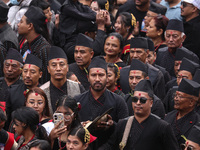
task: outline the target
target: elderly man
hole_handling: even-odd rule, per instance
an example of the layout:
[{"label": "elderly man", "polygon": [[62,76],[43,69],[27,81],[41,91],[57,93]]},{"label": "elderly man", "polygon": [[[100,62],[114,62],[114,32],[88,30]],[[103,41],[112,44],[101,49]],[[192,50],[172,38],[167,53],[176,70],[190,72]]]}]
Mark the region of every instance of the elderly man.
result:
[{"label": "elderly man", "polygon": [[74,58],[76,62],[72,64],[69,65],[69,71],[73,72],[77,77],[78,79],[87,91],[89,89],[90,83],[89,83],[87,78],[88,72],[88,66],[90,65],[93,55],[94,55],[93,48],[92,44],[93,40],[87,36],[83,34],[79,34],[77,38],[77,40],[74,52]]},{"label": "elderly man", "polygon": [[[132,38],[130,42],[130,59],[137,59],[143,62],[144,63],[146,63],[146,59],[149,53],[149,51],[148,42],[146,38],[140,37],[136,37],[138,38]],[[152,83],[154,91],[154,94],[160,98],[161,99],[163,99],[165,95],[164,83],[165,85],[164,77],[161,71],[153,66],[149,64],[147,64],[148,68],[148,71],[149,79]],[[120,85],[122,90],[126,95],[130,90],[129,84],[128,82],[128,78],[127,78],[129,75],[130,66],[126,66],[128,67],[125,67],[120,70]]]},{"label": "elderly man", "polygon": [[[196,71],[199,67],[199,64],[196,64],[196,63],[185,58],[183,58],[180,68],[177,75],[177,80],[176,78],[177,85],[179,85],[182,79],[185,78],[191,80],[192,80],[194,75]],[[177,90],[178,86],[173,86],[168,92],[166,96],[163,101],[163,102],[165,106],[166,113],[170,112],[170,111],[174,110],[174,102],[173,95]]]},{"label": "elderly man", "polygon": [[130,118],[125,118],[120,120],[117,125],[114,133],[110,138],[107,143],[100,148],[100,149],[105,150],[109,150],[113,149],[116,150],[121,149],[121,146],[125,150],[134,150],[132,149],[139,150],[154,150],[152,149],[161,150],[176,150],[178,149],[178,145],[171,127],[170,124],[169,124],[162,120],[152,114],[151,113],[151,108],[153,104],[153,91],[150,80],[142,80],[136,85],[135,90],[132,100],[132,108],[134,111],[134,116],[128,117]]},{"label": "elderly man", "polygon": [[[133,115],[134,113],[133,109],[132,108],[132,97],[135,90],[135,88],[140,81],[145,79],[149,79],[147,68],[146,64],[136,59],[132,59],[132,60],[129,73],[129,85],[131,89],[131,91],[130,93],[126,95],[125,99],[127,103],[129,111],[129,115]],[[153,105],[151,109],[151,113],[152,113],[158,116],[163,119],[165,115],[164,105],[163,104],[161,100],[155,95],[153,95]]]},{"label": "elderly man", "polygon": [[200,120],[200,116],[194,111],[194,109],[197,103],[199,94],[200,84],[194,81],[186,79],[183,78],[174,96],[174,108],[177,109],[167,114],[167,115],[164,120],[171,124],[173,130],[180,146],[181,143],[185,143],[185,137],[187,138],[193,126],[197,124]]},{"label": "elderly man", "polygon": [[[178,20],[173,19],[171,20],[170,20],[168,24],[166,29],[165,36],[167,47],[165,47],[159,50],[158,54],[157,52],[157,57],[155,63],[156,64],[162,67],[166,68],[166,69],[170,74],[171,76],[175,77],[174,68],[174,60],[176,53],[177,48],[179,48],[181,47],[186,50],[184,51],[190,51],[183,47],[182,47],[182,43],[184,42],[186,35],[185,37],[183,26],[183,22]],[[193,60],[198,61],[199,61],[199,59],[196,54],[193,53],[192,56]]]},{"label": "elderly man", "polygon": [[183,46],[187,48],[192,51],[200,57],[200,51],[199,53],[200,45],[200,37],[199,39],[200,31],[200,15],[199,17],[200,9],[200,1],[198,0],[183,0],[183,2],[181,4],[181,15],[184,19],[184,29],[186,36],[186,38],[184,42],[183,41]]},{"label": "elderly man", "polygon": [[[79,111],[81,121],[85,122],[86,121],[90,120],[90,121],[94,120],[97,116],[102,115],[107,109],[112,108],[113,108],[113,110],[110,114],[111,118],[105,121],[107,122],[101,122],[100,126],[103,128],[97,127],[99,129],[94,132],[90,133],[98,137],[97,144],[99,146],[106,142],[114,130],[113,122],[118,122],[119,120],[124,118],[128,116],[128,111],[127,106],[123,98],[120,96],[106,89],[107,77],[107,65],[104,59],[104,58],[97,56],[98,57],[94,57],[88,69],[89,72],[88,77],[91,87],[91,89],[84,93],[74,98],[81,104],[81,108],[80,113]],[[108,131],[104,129],[109,128]]]}]

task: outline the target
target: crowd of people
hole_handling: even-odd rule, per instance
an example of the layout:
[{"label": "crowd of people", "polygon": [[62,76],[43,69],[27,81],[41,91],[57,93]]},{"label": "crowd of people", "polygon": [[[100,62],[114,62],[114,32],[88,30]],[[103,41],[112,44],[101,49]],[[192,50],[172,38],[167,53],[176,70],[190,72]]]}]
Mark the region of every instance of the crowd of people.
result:
[{"label": "crowd of people", "polygon": [[200,150],[200,60],[200,0],[195,0],[0,0],[0,150],[108,150]]}]

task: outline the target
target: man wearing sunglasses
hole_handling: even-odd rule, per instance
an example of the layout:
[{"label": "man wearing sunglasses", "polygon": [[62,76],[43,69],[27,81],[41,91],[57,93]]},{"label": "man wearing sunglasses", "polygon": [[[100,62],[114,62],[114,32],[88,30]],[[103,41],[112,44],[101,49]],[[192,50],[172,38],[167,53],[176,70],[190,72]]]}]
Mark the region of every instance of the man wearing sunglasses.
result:
[{"label": "man wearing sunglasses", "polygon": [[171,124],[173,130],[178,141],[179,145],[183,143],[185,143],[185,138],[187,138],[191,130],[194,125],[197,125],[200,120],[200,116],[194,111],[194,109],[197,103],[199,95],[200,84],[194,81],[183,78],[178,88],[174,97],[174,108],[177,109],[173,111],[167,114],[167,115],[165,118],[166,121]]},{"label": "man wearing sunglasses", "polygon": [[[147,65],[140,61],[136,59],[133,59],[131,63],[129,74],[129,85],[131,89],[129,93],[130,94],[126,94],[125,99],[126,100],[129,111],[129,114],[130,116],[134,114],[134,112],[132,108],[132,102],[133,94],[135,90],[135,88],[140,81],[145,79],[149,79],[147,68]],[[152,113],[158,116],[163,119],[165,115],[165,113],[164,106],[161,100],[155,95],[153,95],[154,101],[153,100],[153,105],[151,109],[151,113]]]},{"label": "man wearing sunglasses", "polygon": [[[135,88],[134,94],[132,100],[132,108],[134,111],[134,118],[131,125],[130,132],[128,133],[128,137],[127,142],[125,145],[124,149],[129,150],[148,150],[178,150],[178,144],[171,127],[168,123],[160,119],[156,116],[152,114],[151,113],[151,108],[153,104],[153,91],[151,83],[149,80],[141,80],[137,85]],[[100,149],[104,150],[105,149],[113,149],[118,150],[119,148],[119,144],[122,140],[123,135],[125,130],[128,119],[129,118],[126,118],[119,121],[115,129],[115,131],[106,144],[101,147]]]},{"label": "man wearing sunglasses", "polygon": [[181,4],[181,16],[182,16],[184,20],[183,21],[184,29],[186,36],[186,38],[184,42],[183,41],[183,46],[187,48],[192,51],[200,57],[200,52],[198,51],[200,48],[200,44],[199,46],[200,40],[199,36],[200,34],[200,15],[199,17],[200,9],[200,1],[198,0],[183,0]]},{"label": "man wearing sunglasses", "polygon": [[189,135],[186,142],[184,143],[186,144],[182,144],[181,147],[182,150],[200,150],[200,124],[193,126]]}]

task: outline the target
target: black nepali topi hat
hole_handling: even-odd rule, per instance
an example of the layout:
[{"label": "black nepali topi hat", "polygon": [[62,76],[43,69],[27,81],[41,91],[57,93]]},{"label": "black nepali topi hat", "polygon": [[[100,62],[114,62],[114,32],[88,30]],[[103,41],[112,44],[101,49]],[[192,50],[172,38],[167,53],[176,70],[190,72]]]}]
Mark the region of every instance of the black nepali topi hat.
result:
[{"label": "black nepali topi hat", "polygon": [[148,74],[148,69],[146,64],[145,64],[141,61],[136,59],[132,59],[130,67],[130,71],[133,70],[138,70],[143,72],[147,74]]},{"label": "black nepali topi hat", "polygon": [[63,49],[59,47],[55,46],[52,46],[50,49],[48,59],[49,62],[51,59],[62,58],[63,58],[67,60],[67,57]]},{"label": "black nepali topi hat", "polygon": [[41,70],[42,68],[42,60],[40,59],[36,56],[32,54],[28,54],[27,56],[24,64],[31,64],[36,66],[40,68]]},{"label": "black nepali topi hat", "polygon": [[[182,60],[184,57],[188,59],[193,61],[193,55],[189,52],[187,51],[183,48],[177,48],[175,55],[175,61],[182,61]],[[197,61],[196,63],[198,63]]]},{"label": "black nepali topi hat", "polygon": [[79,33],[77,38],[76,45],[77,46],[83,46],[88,47],[92,49],[93,49],[93,39],[81,33]]},{"label": "black nepali topi hat", "polygon": [[170,19],[166,28],[166,30],[174,30],[182,32],[184,32],[183,22],[179,20],[173,19],[171,19],[171,21]]},{"label": "black nepali topi hat", "polygon": [[88,68],[89,71],[91,68],[101,68],[107,71],[107,64],[105,60],[102,56],[97,56],[93,58]]},{"label": "black nepali topi hat", "polygon": [[137,37],[135,38],[131,38],[130,44],[130,48],[139,48],[148,49],[148,43],[147,38],[141,37]]},{"label": "black nepali topi hat", "polygon": [[43,12],[41,8],[33,6],[30,6],[26,13],[24,14],[28,19],[31,23],[33,23],[34,26],[41,30],[41,26],[42,28],[45,24],[46,17]]},{"label": "black nepali topi hat", "polygon": [[22,56],[16,49],[12,48],[11,47],[8,51],[8,52],[5,59],[6,61],[8,59],[15,60],[23,64],[23,60]]},{"label": "black nepali topi hat", "polygon": [[187,138],[189,140],[193,142],[198,144],[199,146],[200,144],[200,125],[198,122],[198,125],[194,125],[191,130]]},{"label": "black nepali topi hat", "polygon": [[197,69],[193,77],[193,81],[194,81],[200,84],[200,69]]},{"label": "black nepali topi hat", "polygon": [[147,40],[148,42],[148,47],[149,51],[153,51],[154,53],[155,49],[154,44],[152,40],[148,38]]},{"label": "black nepali topi hat", "polygon": [[180,66],[180,69],[178,70],[184,70],[190,72],[193,76],[195,73],[197,68],[198,69],[199,68],[199,64],[196,63],[186,58],[184,58],[183,57],[182,62]]},{"label": "black nepali topi hat", "polygon": [[181,82],[178,88],[178,91],[191,95],[198,97],[199,95],[200,84],[197,83],[197,82],[183,78],[181,81]]},{"label": "black nepali topi hat", "polygon": [[151,2],[149,9],[149,11],[151,11],[157,14],[165,15],[165,14],[167,10],[167,8],[166,7],[154,2]]},{"label": "black nepali topi hat", "polygon": [[140,91],[148,93],[148,94],[153,96],[153,88],[150,80],[141,80],[136,86],[134,91]]},{"label": "black nepali topi hat", "polygon": [[7,17],[9,9],[9,7],[1,0],[0,1],[0,13],[1,11],[0,18],[0,22],[2,22],[2,23],[7,21],[8,17]]}]

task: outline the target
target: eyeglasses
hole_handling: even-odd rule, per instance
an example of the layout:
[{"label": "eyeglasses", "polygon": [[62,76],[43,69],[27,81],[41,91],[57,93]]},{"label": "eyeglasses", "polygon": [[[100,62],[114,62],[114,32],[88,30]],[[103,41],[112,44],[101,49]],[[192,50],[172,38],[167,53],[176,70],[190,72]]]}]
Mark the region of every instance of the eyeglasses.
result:
[{"label": "eyeglasses", "polygon": [[[137,103],[139,99],[140,101],[141,104],[145,104],[148,99],[144,97],[140,97],[140,98],[136,96],[135,95],[132,99],[132,102]],[[150,98],[150,100],[151,100],[151,99]]]},{"label": "eyeglasses", "polygon": [[188,148],[186,150],[194,150],[194,147],[190,145],[186,146],[186,145],[187,144],[182,144],[180,145],[181,149],[181,150],[185,150],[186,147]]},{"label": "eyeglasses", "polygon": [[175,99],[181,99],[185,98],[192,99],[192,97],[186,97],[179,95],[175,93],[173,95],[174,100]]},{"label": "eyeglasses", "polygon": [[181,2],[181,4],[183,7],[184,8],[188,6],[189,7],[193,7],[193,5],[185,2]]}]

